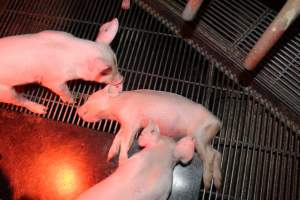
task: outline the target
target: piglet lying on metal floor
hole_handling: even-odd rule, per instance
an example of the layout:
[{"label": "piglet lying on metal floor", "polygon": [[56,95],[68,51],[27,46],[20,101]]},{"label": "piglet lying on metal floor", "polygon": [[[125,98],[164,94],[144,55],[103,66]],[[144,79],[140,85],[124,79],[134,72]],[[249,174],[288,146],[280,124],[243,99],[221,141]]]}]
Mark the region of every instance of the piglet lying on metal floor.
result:
[{"label": "piglet lying on metal floor", "polygon": [[108,159],[112,158],[120,152],[120,162],[124,162],[128,157],[127,153],[133,142],[134,138],[137,134],[140,128],[146,127],[150,120],[155,122],[158,126],[162,134],[176,138],[180,138],[186,136],[190,136],[194,138],[197,152],[200,154],[200,158],[203,162],[203,178],[205,187],[209,188],[212,178],[217,189],[220,188],[221,184],[221,154],[211,146],[212,140],[219,131],[221,124],[219,120],[203,106],[179,95],[167,92],[150,90],[138,90],[119,92],[123,89],[108,84],[105,88],[94,93],[90,96],[83,106],[80,107],[77,112],[81,118],[88,122],[97,121],[103,119],[108,119],[117,120],[121,125],[121,129],[117,134],[111,147],[108,155]]},{"label": "piglet lying on metal floor", "polygon": [[173,169],[178,161],[185,163],[189,162],[192,158],[194,153],[194,142],[191,136],[187,136],[178,141],[177,143],[172,139],[168,137],[160,135],[159,128],[154,123],[150,122],[148,126],[142,131],[138,141],[140,146],[145,148],[122,163],[114,173],[79,196],[76,200],[99,200],[97,199],[117,200],[121,199],[126,200],[166,200],[171,190],[173,174]]}]

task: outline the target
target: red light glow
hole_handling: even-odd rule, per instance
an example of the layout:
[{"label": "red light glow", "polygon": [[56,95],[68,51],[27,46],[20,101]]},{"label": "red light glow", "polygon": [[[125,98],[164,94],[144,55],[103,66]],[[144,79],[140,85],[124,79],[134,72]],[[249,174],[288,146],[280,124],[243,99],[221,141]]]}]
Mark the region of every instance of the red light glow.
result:
[{"label": "red light glow", "polygon": [[[86,164],[85,156],[78,154],[78,152],[69,151],[68,148],[62,148],[48,149],[41,154],[35,161],[36,164],[34,168],[35,173],[40,174],[39,182],[42,184],[38,186],[41,188],[40,192],[47,196],[57,197],[52,199],[58,199],[71,200],[75,198],[83,191],[89,186],[88,178],[90,174]],[[37,177],[34,178],[37,179]]]},{"label": "red light glow", "polygon": [[54,173],[55,177],[53,177],[54,179],[54,185],[57,190],[58,194],[62,195],[63,196],[69,196],[69,195],[74,193],[80,189],[79,179],[80,179],[78,171],[76,173],[76,169],[68,163],[62,163],[56,166],[53,166],[53,169],[51,169],[52,173]]}]

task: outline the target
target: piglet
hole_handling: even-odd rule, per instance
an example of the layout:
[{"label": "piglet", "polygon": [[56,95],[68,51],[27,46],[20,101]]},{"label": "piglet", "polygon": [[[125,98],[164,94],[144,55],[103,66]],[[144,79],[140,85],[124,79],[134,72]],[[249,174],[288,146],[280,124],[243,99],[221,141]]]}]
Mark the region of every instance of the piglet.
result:
[{"label": "piglet", "polygon": [[[183,12],[182,13],[182,17],[185,21],[189,21],[193,20],[193,19],[197,13],[203,1],[204,0],[186,0],[188,1],[185,7]],[[130,0],[122,0],[122,7],[123,9],[128,10],[130,7]]]},{"label": "piglet", "polygon": [[44,106],[31,101],[16,93],[13,87],[17,85],[21,85],[36,82],[48,88],[60,96],[63,101],[73,103],[73,98],[66,84],[67,81],[74,79],[81,79],[89,81],[94,81],[112,84],[121,84],[123,78],[119,73],[117,67],[117,60],[115,54],[109,45],[117,33],[118,27],[118,20],[114,19],[106,23],[101,26],[95,42],[77,38],[70,34],[64,32],[54,31],[43,31],[39,33],[5,37],[0,39],[0,102],[11,103],[16,105],[25,107],[34,113],[44,114],[48,108]]},{"label": "piglet", "polygon": [[213,177],[215,186],[219,189],[221,184],[221,170],[220,172],[221,154],[211,147],[212,140],[219,130],[221,125],[220,121],[204,107],[182,96],[168,92],[149,90],[137,90],[121,92],[121,89],[116,86],[108,85],[102,90],[100,90],[91,95],[88,100],[76,111],[83,120],[91,122],[103,119],[109,119],[116,120],[122,125],[115,138],[108,155],[108,159],[112,158],[120,152],[120,163],[127,159],[127,154],[135,136],[140,128],[144,128],[150,121],[154,121],[158,126],[163,135],[179,138],[186,136],[190,136],[194,138],[196,145],[196,151],[200,154],[200,158],[203,162],[203,178],[205,187],[208,188]]},{"label": "piglet", "polygon": [[126,200],[164,200],[168,198],[172,186],[173,170],[177,162],[180,161],[185,164],[192,159],[194,152],[194,144],[193,139],[189,136],[183,138],[176,143],[172,138],[160,135],[159,128],[154,123],[150,122],[148,126],[143,130],[138,140],[139,146],[144,147],[141,151],[135,154],[127,160],[122,163],[113,174],[108,177],[101,182],[92,187],[80,195],[76,200],[117,200],[121,199]]}]

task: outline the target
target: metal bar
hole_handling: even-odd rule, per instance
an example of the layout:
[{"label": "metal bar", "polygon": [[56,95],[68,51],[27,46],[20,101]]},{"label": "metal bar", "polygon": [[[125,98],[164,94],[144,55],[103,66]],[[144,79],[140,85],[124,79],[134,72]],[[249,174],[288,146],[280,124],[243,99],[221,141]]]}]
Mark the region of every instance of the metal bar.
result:
[{"label": "metal bar", "polygon": [[[300,198],[300,191],[297,189],[300,188],[300,169],[299,171],[300,167],[300,159],[298,158],[297,157],[296,164],[296,175],[295,173],[296,180],[294,186],[295,184],[295,191],[296,189],[295,193],[292,194],[295,194],[297,200],[298,199]],[[300,147],[300,138],[299,135],[297,139],[296,150],[299,151]]]},{"label": "metal bar", "polygon": [[[136,71],[138,71],[139,66],[143,66],[141,71],[145,71],[144,70],[147,64],[146,63],[146,59],[138,59],[140,56],[145,58],[148,57],[150,49],[147,45],[148,43],[148,46],[152,38],[152,35],[148,37],[145,38],[147,39],[141,39],[143,38],[148,34],[146,33],[142,33],[140,36],[140,38],[137,37],[135,43],[137,43],[137,48],[134,47],[135,50],[136,48],[136,52],[141,52],[141,55],[133,55],[133,51],[131,55],[135,56],[133,60],[133,72]],[[138,88],[141,84],[142,78],[139,78],[137,81],[137,73],[135,73],[135,77],[132,84],[135,85],[137,82],[137,86]],[[134,67],[137,67],[135,70]],[[132,35],[134,35],[133,33],[132,31]],[[139,41],[138,43],[138,39],[140,39]],[[147,23],[147,22],[148,21],[144,22]],[[131,58],[130,60],[132,60]]]},{"label": "metal bar", "polygon": [[[224,105],[222,107],[222,111],[220,108],[220,115],[219,113],[220,119],[221,119],[223,123],[222,128],[220,131],[220,138],[221,138],[224,132],[227,133],[224,130],[224,120],[225,116],[224,118],[225,112],[225,104],[227,97],[228,93],[225,93],[224,101]],[[229,84],[228,84],[229,82],[227,78],[226,79],[224,74],[222,74],[222,85],[227,87],[225,88],[227,88]],[[224,162],[225,162],[224,160],[226,159],[224,154],[225,150],[225,148],[224,147],[222,153],[221,151],[222,156],[221,165],[222,169],[224,169]],[[222,200],[224,197],[225,190],[223,189],[221,195]],[[220,99],[223,95],[223,91],[220,91],[221,95],[220,93]],[[221,98],[219,101],[219,107],[221,107]],[[227,137],[223,136],[225,139],[226,141],[226,138]],[[227,84],[224,83],[227,82]],[[228,119],[227,120],[228,122]],[[222,174],[223,176],[223,173]]]},{"label": "metal bar", "polygon": [[[241,117],[242,103],[244,99],[244,95],[242,95],[242,99],[243,100],[239,101],[239,105],[237,110],[237,114],[234,115],[237,116],[236,120],[233,119],[233,121],[237,121],[236,126],[236,140],[238,140],[240,133],[243,128],[242,128],[244,123],[243,123],[244,121],[242,116]],[[235,171],[235,163],[238,162],[238,166],[240,162],[240,158],[239,158],[237,162],[237,157],[238,152],[237,145],[235,149],[234,148],[233,166],[234,168],[231,173],[231,181],[230,179],[231,184],[233,181],[233,178],[236,179],[235,183],[238,184],[238,182],[239,176],[235,177],[233,176]],[[230,185],[229,189],[229,193],[230,195],[232,188],[232,184]],[[239,171],[239,167],[238,170],[236,173],[237,175]],[[236,198],[236,195],[235,196],[234,194],[234,198]],[[235,195],[236,193],[236,191],[235,190]],[[246,116],[244,115],[243,115],[244,117]]]},{"label": "metal bar", "polygon": [[232,42],[234,41],[233,36],[234,38],[234,33],[231,33],[227,31],[227,28],[229,25],[225,23],[226,24],[221,23],[217,23],[222,20],[215,17],[217,16],[206,15],[208,16],[203,17],[204,22],[213,28],[214,24],[219,24],[215,28],[219,34],[221,34],[222,37],[228,41]]},{"label": "metal bar", "polygon": [[[286,165],[287,161],[285,156],[283,157],[281,157],[280,173],[279,178],[280,176],[279,180],[280,182],[284,182],[285,184],[285,179]],[[284,186],[282,187],[278,187],[279,195],[278,193],[279,198],[277,199],[282,199],[286,198],[284,196]],[[285,148],[286,144],[283,143],[286,143],[286,138],[285,131],[284,132],[282,136],[282,144],[281,142],[282,148]],[[283,125],[283,126],[283,130],[287,130],[286,129],[285,125]]]},{"label": "metal bar", "polygon": [[[239,125],[238,130],[237,140],[241,137],[243,138],[243,135],[248,135],[246,127],[247,127],[246,121],[247,119],[247,114],[245,114],[246,110],[246,107],[244,112],[242,111],[244,106],[243,103],[243,102],[248,103],[249,101],[249,96],[247,95],[242,95],[242,97],[240,101],[240,115],[242,115],[239,121]],[[241,179],[243,179],[243,178],[242,174],[245,174],[240,172],[240,170],[244,170],[243,169],[243,168],[241,169],[241,163],[243,151],[244,146],[244,142],[242,142],[242,146],[239,153],[240,153],[238,161],[237,178],[235,189],[234,188],[235,193],[234,198],[237,199],[238,193],[238,191],[241,191],[240,195],[241,193],[242,195],[242,187],[239,187],[243,184],[239,182],[240,176],[242,176]],[[236,147],[235,152],[237,155],[237,152],[238,148]],[[242,135],[240,136],[240,131]],[[244,140],[242,139],[241,139],[242,141]],[[234,161],[236,160],[235,158]]]},{"label": "metal bar", "polygon": [[[253,190],[255,187],[255,181],[252,181],[253,178],[251,177],[255,176],[255,170],[253,173],[254,167],[254,160],[255,156],[254,155],[255,151],[252,151],[250,163],[249,181],[252,184],[248,184],[248,186],[246,190],[247,191],[246,196],[246,198],[247,200],[252,198],[253,196],[252,197],[248,195],[253,195],[254,191]],[[249,132],[252,132],[253,134],[253,143],[255,143],[257,139],[256,137],[257,129],[258,125],[259,127],[259,122],[261,121],[259,117],[259,113],[261,112],[261,108],[262,109],[260,104],[254,101],[256,104],[256,108],[255,106],[256,111],[255,118],[254,122],[252,126],[250,126],[250,128]]]},{"label": "metal bar", "polygon": [[[231,99],[232,95],[231,92],[228,96],[227,102],[228,100],[229,102],[227,107],[226,105],[227,109],[228,107],[227,114],[225,119],[225,121],[223,117],[223,124],[226,124],[226,126],[225,130],[223,129],[225,132],[225,136],[224,134],[225,140],[226,142],[227,138],[230,140],[232,140],[232,138],[229,134],[228,136],[228,132],[230,132],[230,127],[231,127],[229,119],[229,115],[232,113],[230,111],[235,109],[235,106],[233,105]],[[228,153],[227,163],[226,164],[224,178],[224,185],[223,190],[226,191],[226,188],[229,187],[230,187],[230,182],[228,186],[227,183],[227,181],[229,168],[229,164],[228,164],[230,156],[231,148],[229,148]],[[234,87],[234,82],[228,79],[227,85],[225,86],[226,88],[231,87],[231,88]],[[226,104],[226,98],[225,98],[224,103],[224,108]],[[224,199],[224,191],[222,194],[222,199]],[[224,158],[224,150],[222,153]],[[230,195],[232,194],[228,193],[229,196],[232,196]],[[226,109],[225,108],[223,112],[225,112]],[[223,158],[222,163],[224,160]],[[227,97],[227,93],[226,96],[224,96]],[[225,148],[224,149],[225,151]]]},{"label": "metal bar", "polygon": [[276,153],[283,156],[289,156],[287,155],[295,156],[300,158],[300,154],[298,151],[298,153],[290,151],[286,151],[276,148],[267,147],[263,145],[253,144],[249,142],[238,141],[236,140],[232,140],[224,142],[226,138],[222,138],[218,136],[214,137],[222,142],[220,143],[222,146],[229,147],[237,147],[241,149],[246,149],[248,148],[249,150],[256,151],[260,150],[269,153],[273,152],[273,154]]},{"label": "metal bar", "polygon": [[[254,184],[255,182],[254,191],[254,199],[260,198],[260,195],[261,181],[259,181],[262,175],[261,168],[263,167],[264,161],[264,152],[262,152],[261,148],[259,148],[256,162],[255,173],[255,177]],[[259,123],[259,131],[257,131],[258,136],[258,144],[260,144],[260,146],[263,142],[265,137],[263,133],[265,132],[267,117],[267,112],[266,108],[264,108],[261,114],[261,120]],[[259,163],[262,163],[262,165],[259,165]]]},{"label": "metal bar", "polygon": [[[239,4],[244,6],[251,12],[257,16],[265,10],[268,8],[260,1],[248,1],[238,0]],[[232,2],[234,2],[233,0]]]},{"label": "metal bar", "polygon": [[[291,187],[292,189],[291,181],[292,183],[291,178],[292,180],[291,167],[293,166],[292,159],[291,155],[288,155],[287,158],[286,166],[287,170],[286,169],[285,183],[284,188],[285,186],[285,196],[284,198],[292,199],[291,196]],[[293,145],[294,144],[292,144],[294,140],[292,139],[292,135],[288,129],[286,129],[287,139],[287,145],[286,147],[288,151]]]},{"label": "metal bar", "polygon": [[268,163],[267,169],[268,169],[266,189],[266,199],[270,199],[271,194],[271,190],[270,186],[273,181],[274,181],[275,172],[274,161],[274,157],[277,155],[273,155],[276,153],[273,151],[274,145],[274,141],[276,141],[276,135],[278,135],[278,129],[277,131],[278,125],[278,124],[276,120],[272,120],[272,118],[270,119],[272,124],[272,125],[268,127],[269,143],[271,149],[270,156],[270,160]]},{"label": "metal bar", "polygon": [[[293,98],[294,95],[285,87],[282,87],[282,85],[280,85],[277,83],[273,83],[276,87],[277,85],[277,89],[275,90],[274,91],[277,96],[278,93],[278,96],[283,93],[283,94],[287,95],[291,98]],[[295,101],[291,102],[283,102],[286,104],[295,106],[294,107],[294,109],[298,109],[299,105],[296,103],[300,101],[296,99]],[[283,99],[283,97],[278,97],[281,99]]]},{"label": "metal bar", "polygon": [[[214,99],[212,105],[213,105],[212,108],[213,112],[216,104],[217,106],[216,116],[218,116],[222,122],[221,109],[221,99],[220,99],[223,95],[223,91],[218,91],[219,93],[219,98],[217,98],[217,90],[214,90]],[[225,76],[218,71],[216,67],[215,67],[216,63],[213,63],[215,70],[217,70],[216,84],[217,86],[217,84],[220,80],[221,79],[221,85],[224,85]],[[221,137],[218,138],[220,139],[215,139],[217,140],[217,145],[216,150],[220,152],[220,145],[221,141],[220,140]],[[215,199],[217,199],[220,194],[217,192],[215,196]],[[222,168],[222,164],[223,156],[222,154],[221,163],[221,170]],[[221,136],[221,129],[219,135]],[[217,99],[219,100],[217,104]],[[221,75],[221,78],[220,77]],[[221,193],[222,195],[222,192]]]},{"label": "metal bar", "polygon": [[[141,71],[144,72],[146,72],[152,65],[153,67],[153,69],[156,65],[156,61],[159,60],[155,58],[154,55],[155,51],[154,50],[150,51],[151,49],[148,47],[146,54],[149,59],[150,62],[148,64],[149,65],[148,67],[146,61],[144,58],[144,62],[143,62]],[[148,42],[153,41],[153,38],[154,40],[153,44],[155,48],[158,44],[158,41],[159,37],[158,37],[153,34],[151,34],[147,37],[146,37],[147,44],[149,44]],[[137,85],[143,87],[141,88],[145,88],[146,86],[146,81],[144,80],[143,82],[142,78],[140,78]],[[155,60],[155,64],[152,64],[152,61]],[[151,20],[151,23],[153,23],[153,20]],[[152,76],[150,76],[151,78],[152,80]],[[149,40],[147,39],[148,37],[149,39]],[[146,43],[146,42],[144,43],[145,45]],[[141,77],[143,77],[142,74]],[[147,89],[149,87],[148,85]],[[146,74],[148,74],[147,72]],[[151,84],[151,81],[150,82]]]},{"label": "metal bar", "polygon": [[[183,70],[184,66],[184,63],[187,62],[183,59],[182,58],[181,62],[176,62],[181,64],[179,64],[180,68],[179,66],[179,71],[180,72],[176,73],[177,71],[178,70],[174,70],[174,73],[179,74],[178,75],[178,77],[182,77],[184,75],[181,75],[185,72]],[[186,96],[187,94],[184,95],[182,92],[183,92],[183,86],[180,93],[179,84],[181,82],[176,82],[177,83],[176,86],[175,90],[172,89],[175,82],[175,81],[172,81],[170,87],[171,91],[175,91],[179,93],[181,95]],[[187,44],[183,43],[181,44],[183,44],[183,48],[179,48],[182,50],[182,54],[185,55],[186,55],[188,50],[187,49]],[[188,56],[189,57],[185,57],[186,60],[189,60],[190,54],[190,52]],[[170,66],[170,70],[171,72],[171,68]],[[169,65],[172,66],[172,65],[173,64]],[[171,74],[167,75],[170,76],[170,75]],[[176,66],[178,66],[177,64]]]},{"label": "metal bar", "polygon": [[[249,118],[248,123],[246,122],[246,125],[248,124],[249,125],[244,127],[246,128],[245,129],[244,134],[246,130],[248,133],[248,137],[249,137],[248,141],[250,140],[251,132],[251,127],[252,121],[254,117],[254,107],[255,102],[252,97],[252,102],[251,100],[250,102],[250,98],[251,98],[250,96],[248,100],[250,103],[251,101],[250,106],[249,105],[250,114],[248,114]],[[249,145],[246,150],[245,163],[244,167],[244,171],[242,179],[242,183],[241,187],[242,191],[241,194],[240,199],[244,199],[243,192],[244,191],[243,189],[247,183],[246,178],[247,173],[246,172],[246,167],[249,159],[248,157],[250,153],[249,149],[250,151]],[[246,113],[248,112],[246,111],[245,111]],[[249,181],[248,182],[249,184]]]},{"label": "metal bar", "polygon": [[[269,177],[266,177],[266,165],[271,161],[267,159],[271,156],[272,156],[272,154],[267,152],[268,151],[262,150],[263,152],[263,158],[262,169],[262,173],[260,181],[261,186],[260,189],[260,198],[263,199],[267,197],[265,196],[267,192],[266,189],[266,184],[263,183],[269,182],[268,181]],[[268,144],[268,139],[269,135],[268,132],[270,125],[270,117],[271,117],[269,113],[266,116],[266,124],[264,128],[265,132],[264,130],[262,133],[264,136],[264,143],[262,143],[266,146],[270,146]],[[269,167],[268,170],[270,170]],[[272,124],[272,121],[271,122]]]},{"label": "metal bar", "polygon": [[[160,69],[166,70],[167,69],[162,67],[161,68],[163,59],[154,59],[155,61],[152,68],[148,68],[146,73],[148,73],[149,74],[151,78],[150,77],[149,84],[151,85],[155,72],[155,66],[156,66]],[[169,42],[171,38],[168,37],[167,39],[160,42],[159,45],[158,50],[162,49],[161,56],[167,58],[168,56],[168,54],[166,52],[166,48],[164,48],[164,45],[169,43],[167,42]],[[157,80],[159,79],[156,79],[154,85],[153,89],[157,89],[161,90],[162,86],[162,85],[157,86]],[[145,81],[141,88],[146,88],[146,82]],[[156,57],[154,58],[157,58],[157,54],[153,54],[153,56],[155,55]],[[165,74],[164,72],[163,74]]]},{"label": "metal bar", "polygon": [[[123,40],[121,40],[121,42],[124,40],[128,41],[128,44],[135,43],[136,43],[139,37],[139,34],[141,33],[137,33],[133,42],[133,38],[134,34],[129,34],[131,32],[129,31],[124,31],[124,32],[121,36]],[[124,60],[125,63],[126,60],[127,57],[129,59],[127,60],[132,60],[132,57],[133,51],[130,52],[130,55],[129,53],[130,49],[128,47],[125,52],[123,50],[121,54],[120,52],[120,60]],[[132,77],[130,77],[134,74],[133,73],[129,73],[129,75],[128,80],[132,80]],[[125,88],[123,89],[128,90],[128,87],[125,83]],[[127,69],[130,69],[131,65],[127,66]],[[123,39],[123,34],[125,38]],[[129,39],[128,35],[131,37]],[[125,65],[124,63],[124,68],[125,66]],[[123,57],[124,54],[124,59]],[[129,57],[128,55],[129,54]]]},{"label": "metal bar", "polygon": [[[230,26],[228,27],[226,27],[231,29],[233,34],[236,36],[239,34],[242,34],[247,27],[247,24],[246,24],[240,20],[239,19],[240,16],[233,10],[231,4],[226,4],[225,2],[223,3],[216,1],[215,6],[212,6],[209,11],[212,13],[208,13],[215,17],[221,18],[225,21],[226,18],[226,24]],[[219,21],[218,25],[219,24],[223,21]],[[225,14],[228,13],[228,15]]]},{"label": "metal bar", "polygon": [[[279,162],[278,162],[280,159],[278,152],[276,153],[275,154],[274,162],[275,164],[273,177],[274,177],[272,184],[271,192],[272,190],[271,196],[270,198],[274,199],[276,195],[277,190],[278,191],[275,187],[276,187],[276,183],[278,183],[278,174],[280,173],[279,170]],[[277,120],[276,133],[277,133],[275,138],[274,141],[274,146],[278,146],[279,140],[280,140],[281,132],[282,128],[281,130],[281,123],[278,121]]]},{"label": "metal bar", "polygon": [[[257,7],[257,3],[261,3],[256,1],[255,2],[251,1],[234,1],[226,2],[228,1],[223,1],[224,3],[225,4],[234,8],[235,12],[237,12],[242,16],[241,19],[242,21],[243,19],[244,24],[251,25],[253,21],[257,19],[266,9],[263,4],[261,4],[258,6]],[[215,1],[218,2],[220,1]]]},{"label": "metal bar", "polygon": [[[193,49],[189,49],[189,54],[188,58],[185,59],[187,60],[191,60],[191,66],[189,66],[189,69],[191,69],[197,65],[195,65],[196,59],[196,53]],[[191,98],[189,99],[193,99],[194,93],[194,85],[196,84],[187,84],[187,88],[186,90],[187,92],[186,97]],[[186,74],[185,72],[184,80],[189,80],[187,81],[192,82],[192,78],[193,74],[192,72],[186,69]],[[182,87],[182,91],[179,93],[183,94],[183,90],[184,90]],[[187,66],[182,66],[183,68],[186,67],[187,69]]]}]

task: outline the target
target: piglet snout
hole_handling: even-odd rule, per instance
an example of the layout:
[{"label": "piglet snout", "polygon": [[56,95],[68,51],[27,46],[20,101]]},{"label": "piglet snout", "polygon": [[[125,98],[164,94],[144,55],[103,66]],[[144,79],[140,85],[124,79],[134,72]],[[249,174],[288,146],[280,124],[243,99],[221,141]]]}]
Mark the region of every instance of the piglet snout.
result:
[{"label": "piglet snout", "polygon": [[111,84],[115,86],[118,86],[123,84],[124,80],[123,76],[119,74],[115,75],[115,76]]},{"label": "piglet snout", "polygon": [[88,110],[86,107],[81,107],[77,109],[76,113],[84,120],[86,120],[86,116],[85,118],[86,114],[87,116]]},{"label": "piglet snout", "polygon": [[88,122],[95,122],[100,120],[99,116],[94,112],[97,110],[95,106],[91,104],[86,104],[88,105],[84,105],[78,108],[76,112],[80,117],[81,118],[85,121]]}]

